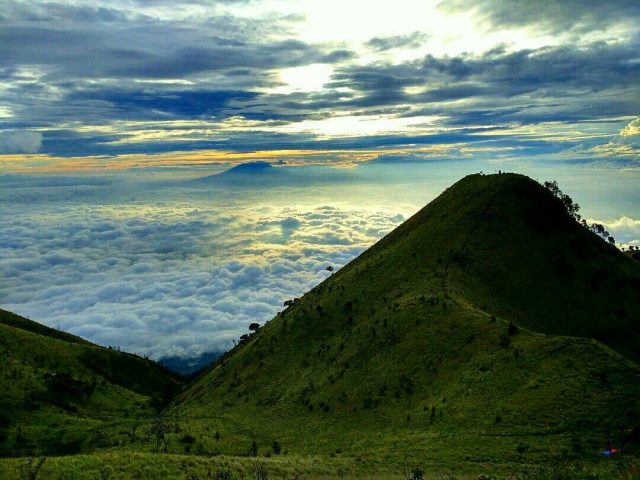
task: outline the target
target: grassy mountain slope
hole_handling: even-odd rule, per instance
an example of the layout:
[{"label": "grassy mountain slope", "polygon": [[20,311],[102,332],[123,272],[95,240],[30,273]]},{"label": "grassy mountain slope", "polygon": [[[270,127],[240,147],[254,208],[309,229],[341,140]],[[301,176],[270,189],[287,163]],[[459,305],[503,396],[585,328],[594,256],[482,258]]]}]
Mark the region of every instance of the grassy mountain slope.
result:
[{"label": "grassy mountain slope", "polygon": [[468,189],[454,195],[460,204],[457,212],[463,212],[463,204],[478,202],[480,195],[486,207],[467,210],[458,221],[472,225],[466,238],[457,240],[449,259],[448,282],[450,295],[471,301],[475,306],[513,321],[538,332],[595,338],[638,361],[640,354],[640,268],[616,248],[590,232],[564,213],[559,201],[538,184],[522,176],[502,175],[483,182],[483,178],[468,182]]},{"label": "grassy mountain slope", "polygon": [[633,289],[640,277],[640,266],[578,225],[549,193],[526,176],[507,175],[467,176],[343,269],[308,293],[213,365],[176,399],[170,412],[179,415],[204,453],[246,453],[253,439],[263,449],[271,449],[274,441],[292,452],[348,457],[384,464],[406,456],[442,465],[460,462],[530,462],[556,457],[590,457],[608,444],[632,439],[640,423],[640,370],[636,363],[640,300]]},{"label": "grassy mountain slope", "polygon": [[72,335],[57,331],[0,309],[0,357],[3,363],[0,373],[0,454],[8,455],[72,453],[112,445],[108,426],[119,420],[151,416],[181,388],[182,380],[155,363],[137,356],[99,347]]},{"label": "grassy mountain slope", "polygon": [[462,305],[500,316],[537,332],[595,338],[636,358],[640,358],[640,269],[621,252],[581,226],[568,215],[559,201],[536,182],[522,175],[504,174],[487,176],[471,175],[457,183],[364,254],[352,266],[356,268],[363,261],[380,270],[395,277],[391,284],[400,282],[421,288],[422,273],[410,266],[430,266],[433,273],[441,279],[438,289]]},{"label": "grassy mountain slope", "polygon": [[10,312],[2,309],[0,309],[0,324],[2,324],[38,334],[44,336],[63,340],[70,343],[78,343],[88,345],[92,344],[91,343],[77,336],[58,330],[46,326]]}]

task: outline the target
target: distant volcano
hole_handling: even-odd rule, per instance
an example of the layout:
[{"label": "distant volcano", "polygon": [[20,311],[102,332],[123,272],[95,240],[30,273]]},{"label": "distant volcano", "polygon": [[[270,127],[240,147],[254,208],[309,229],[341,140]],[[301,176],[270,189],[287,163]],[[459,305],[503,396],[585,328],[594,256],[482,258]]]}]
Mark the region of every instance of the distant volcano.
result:
[{"label": "distant volcano", "polygon": [[256,161],[237,165],[224,172],[196,179],[189,182],[191,184],[201,185],[240,186],[259,184],[263,184],[267,179],[270,183],[287,176],[283,169],[274,168],[272,164],[262,161]]},{"label": "distant volcano", "polygon": [[250,162],[237,165],[228,170],[220,175],[233,174],[243,174],[260,172],[264,172],[273,169],[272,164],[262,161],[257,161],[253,162]]}]

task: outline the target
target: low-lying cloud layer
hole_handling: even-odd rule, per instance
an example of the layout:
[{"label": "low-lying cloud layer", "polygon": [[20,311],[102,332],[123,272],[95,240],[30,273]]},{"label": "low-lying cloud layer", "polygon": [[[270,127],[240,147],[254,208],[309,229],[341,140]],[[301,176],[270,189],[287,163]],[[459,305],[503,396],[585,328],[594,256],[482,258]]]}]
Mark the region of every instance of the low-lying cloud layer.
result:
[{"label": "low-lying cloud layer", "polygon": [[[230,197],[214,201],[202,200],[138,202],[99,205],[81,202],[34,203],[22,208],[14,207],[12,215],[3,215],[0,220],[1,296],[5,308],[72,332],[104,345],[118,345],[127,350],[158,357],[171,355],[190,356],[205,351],[229,347],[254,321],[263,322],[273,317],[285,300],[304,293],[328,276],[327,266],[341,267],[399,223],[404,217],[389,211],[368,211],[335,206],[291,207],[229,203]],[[55,188],[74,189],[74,184]]]}]

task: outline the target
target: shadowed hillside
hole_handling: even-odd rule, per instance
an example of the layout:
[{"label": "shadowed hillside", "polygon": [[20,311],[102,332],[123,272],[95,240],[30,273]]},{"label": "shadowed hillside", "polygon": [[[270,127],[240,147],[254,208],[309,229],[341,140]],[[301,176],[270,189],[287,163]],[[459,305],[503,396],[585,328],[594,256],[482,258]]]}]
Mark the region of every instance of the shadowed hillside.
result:
[{"label": "shadowed hillside", "polygon": [[[640,298],[637,294],[640,266],[580,225],[568,215],[559,201],[536,182],[519,175],[467,176],[343,269],[291,305],[217,362],[174,402],[172,412],[194,420],[190,427],[206,453],[245,453],[253,440],[268,450],[274,441],[291,451],[394,462],[402,456],[418,457],[433,464],[457,461],[477,462],[496,461],[523,462],[557,458],[594,457],[605,445],[626,443],[629,449],[640,424],[640,394],[637,334],[640,324]],[[222,432],[223,441],[213,440],[212,431]]]},{"label": "shadowed hillside", "polygon": [[120,442],[123,438],[111,439],[105,428],[114,421],[153,416],[182,386],[181,378],[153,362],[134,355],[97,346],[75,336],[49,328],[0,309],[0,354],[3,364],[0,373],[0,454],[9,455],[77,453]]},{"label": "shadowed hillside", "polygon": [[567,214],[561,202],[535,181],[521,175],[505,174],[488,176],[472,175],[458,182],[367,252],[357,261],[384,256],[392,251],[385,261],[378,260],[377,268],[388,268],[389,274],[401,276],[404,283],[421,284],[421,274],[415,269],[394,268],[391,263],[440,266],[441,290],[457,302],[506,319],[534,331],[549,334],[581,336],[600,340],[637,360],[640,356],[640,270],[635,262],[629,262],[623,253],[586,229]]}]

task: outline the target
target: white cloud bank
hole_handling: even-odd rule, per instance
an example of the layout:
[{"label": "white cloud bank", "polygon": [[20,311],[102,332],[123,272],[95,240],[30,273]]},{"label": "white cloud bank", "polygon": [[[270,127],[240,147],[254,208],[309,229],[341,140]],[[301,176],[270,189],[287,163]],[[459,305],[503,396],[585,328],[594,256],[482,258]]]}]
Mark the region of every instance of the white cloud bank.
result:
[{"label": "white cloud bank", "polygon": [[328,276],[327,266],[341,267],[401,221],[402,217],[393,212],[360,210],[329,205],[320,207],[268,207],[247,203],[203,200],[172,201],[167,198],[161,201],[105,204],[77,202],[11,204],[11,213],[0,217],[0,292],[2,307],[52,326],[56,326],[104,345],[119,345],[124,349],[157,358],[170,355],[189,356],[230,346],[247,328],[250,323],[267,321],[281,309],[283,301],[308,290]]}]

